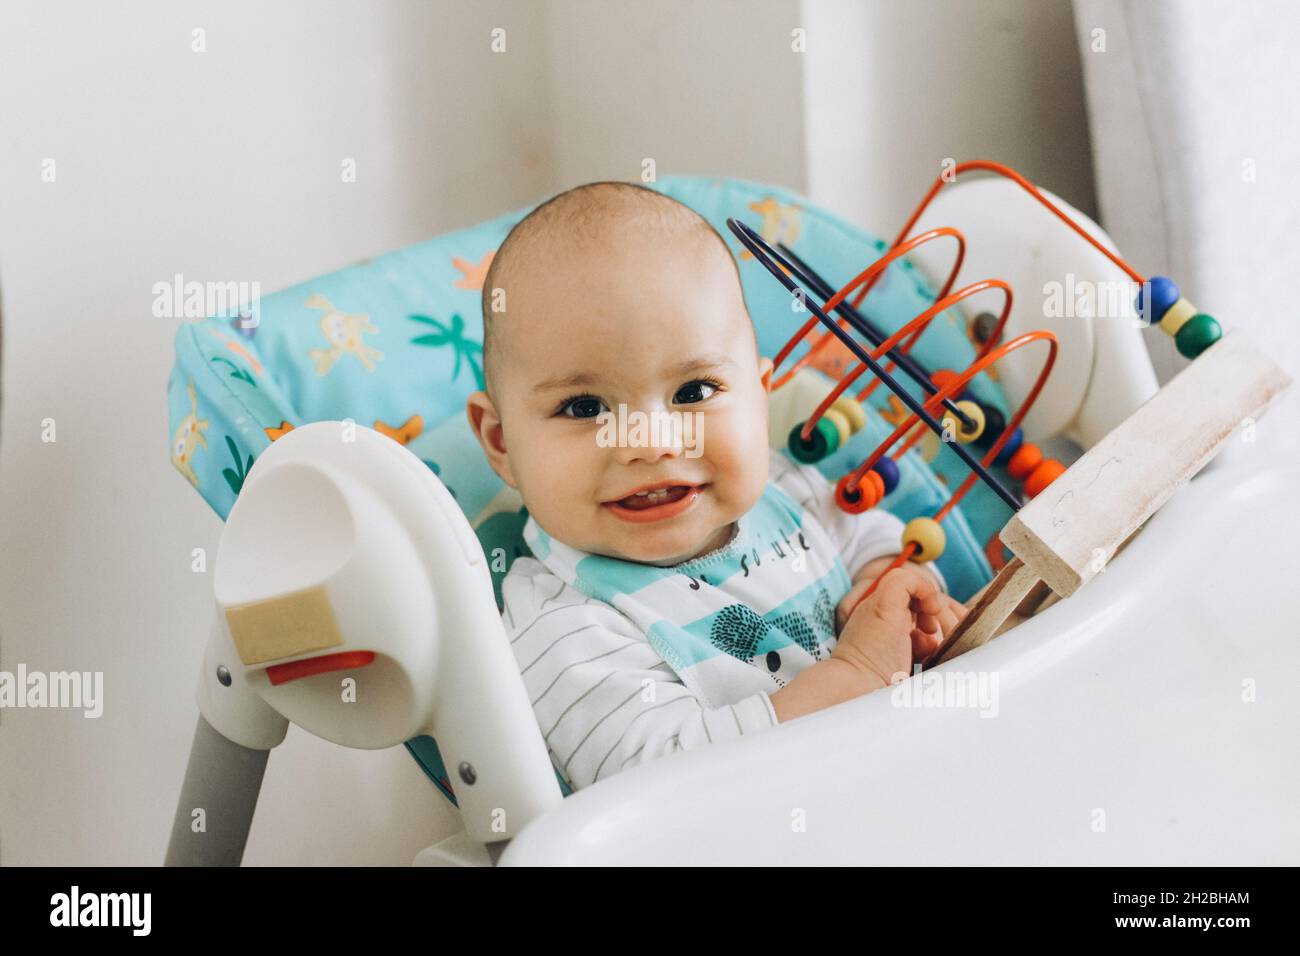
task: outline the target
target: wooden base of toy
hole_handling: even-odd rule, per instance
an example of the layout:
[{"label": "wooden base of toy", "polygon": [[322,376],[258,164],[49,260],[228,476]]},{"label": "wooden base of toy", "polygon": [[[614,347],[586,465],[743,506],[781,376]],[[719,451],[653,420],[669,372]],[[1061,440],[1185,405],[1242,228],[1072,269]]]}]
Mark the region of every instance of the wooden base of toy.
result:
[{"label": "wooden base of toy", "polygon": [[1014,555],[979,596],[969,614],[925,664],[941,663],[977,647],[1003,632],[1013,615],[1028,616],[1042,609],[1051,595],[1066,598],[1089,582],[1175,491],[1204,467],[1240,425],[1253,424],[1291,383],[1290,377],[1252,343],[1244,333],[1236,329],[1220,339],[1011,518],[998,537]]}]

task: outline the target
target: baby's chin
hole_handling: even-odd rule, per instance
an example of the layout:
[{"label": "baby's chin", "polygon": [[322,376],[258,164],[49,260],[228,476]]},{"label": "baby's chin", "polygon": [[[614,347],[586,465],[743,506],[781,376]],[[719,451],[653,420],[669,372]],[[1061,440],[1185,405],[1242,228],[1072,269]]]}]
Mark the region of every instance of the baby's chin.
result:
[{"label": "baby's chin", "polygon": [[630,530],[613,538],[606,536],[595,545],[595,550],[589,548],[584,550],[638,563],[670,566],[686,562],[723,546],[729,541],[732,534],[732,521],[721,527],[713,527],[651,530],[647,529]]}]

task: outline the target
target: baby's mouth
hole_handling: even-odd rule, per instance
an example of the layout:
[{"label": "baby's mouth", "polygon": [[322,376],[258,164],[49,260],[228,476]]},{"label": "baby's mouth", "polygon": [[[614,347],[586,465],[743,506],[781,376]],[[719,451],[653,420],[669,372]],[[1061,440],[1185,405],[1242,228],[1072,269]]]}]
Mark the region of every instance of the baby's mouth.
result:
[{"label": "baby's mouth", "polygon": [[604,502],[603,506],[613,515],[625,521],[636,523],[655,522],[672,518],[684,513],[695,505],[706,485],[672,485],[665,487],[632,494],[620,499]]},{"label": "baby's mouth", "polygon": [[637,493],[624,498],[616,502],[619,506],[636,511],[644,510],[678,501],[690,491],[691,487],[681,485],[653,491]]}]

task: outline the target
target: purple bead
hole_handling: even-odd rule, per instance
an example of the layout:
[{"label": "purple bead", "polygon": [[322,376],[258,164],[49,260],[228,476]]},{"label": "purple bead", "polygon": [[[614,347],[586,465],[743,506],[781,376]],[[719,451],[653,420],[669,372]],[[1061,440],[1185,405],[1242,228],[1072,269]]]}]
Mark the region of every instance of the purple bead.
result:
[{"label": "purple bead", "polygon": [[1023,431],[1018,427],[1010,436],[1003,448],[995,459],[995,463],[999,465],[1005,465],[1020,447],[1023,443]]},{"label": "purple bead", "polygon": [[873,466],[872,470],[880,475],[886,495],[891,492],[898,486],[900,475],[898,467],[893,458],[883,457]]}]

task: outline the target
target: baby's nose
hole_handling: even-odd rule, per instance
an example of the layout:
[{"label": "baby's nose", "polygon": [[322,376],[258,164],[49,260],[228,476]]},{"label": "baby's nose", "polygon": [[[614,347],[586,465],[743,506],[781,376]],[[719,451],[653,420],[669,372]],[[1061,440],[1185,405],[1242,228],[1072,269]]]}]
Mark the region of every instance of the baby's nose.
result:
[{"label": "baby's nose", "polygon": [[656,463],[662,459],[681,457],[685,447],[682,423],[678,414],[634,411],[612,421],[606,437],[606,445],[612,445],[619,461],[626,464],[637,463]]}]

